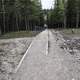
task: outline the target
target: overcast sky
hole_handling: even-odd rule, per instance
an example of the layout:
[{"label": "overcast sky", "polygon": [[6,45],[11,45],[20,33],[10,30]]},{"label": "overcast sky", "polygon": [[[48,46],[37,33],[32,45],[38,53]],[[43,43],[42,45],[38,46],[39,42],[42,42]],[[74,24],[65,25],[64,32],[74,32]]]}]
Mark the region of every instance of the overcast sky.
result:
[{"label": "overcast sky", "polygon": [[54,0],[41,0],[42,4],[42,8],[45,9],[49,9],[53,6],[54,2]]}]

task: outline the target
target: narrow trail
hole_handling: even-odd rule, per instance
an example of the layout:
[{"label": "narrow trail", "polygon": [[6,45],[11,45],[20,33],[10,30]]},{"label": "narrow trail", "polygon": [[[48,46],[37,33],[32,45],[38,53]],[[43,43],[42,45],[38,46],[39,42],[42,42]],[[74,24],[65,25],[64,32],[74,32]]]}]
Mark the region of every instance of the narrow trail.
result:
[{"label": "narrow trail", "polygon": [[[67,53],[59,47],[59,46],[56,40],[56,35],[54,34],[49,30],[44,30],[46,31],[41,32],[35,39],[33,42],[33,43],[27,54],[24,59],[20,67],[16,73],[15,72],[14,79],[12,80],[78,80],[74,78],[74,73],[73,75],[71,71],[70,73],[70,61],[72,61],[72,59],[70,55],[67,55]],[[46,49],[47,51],[47,46],[48,48],[48,53],[47,53]],[[48,45],[45,44],[49,43],[48,44]]]}]

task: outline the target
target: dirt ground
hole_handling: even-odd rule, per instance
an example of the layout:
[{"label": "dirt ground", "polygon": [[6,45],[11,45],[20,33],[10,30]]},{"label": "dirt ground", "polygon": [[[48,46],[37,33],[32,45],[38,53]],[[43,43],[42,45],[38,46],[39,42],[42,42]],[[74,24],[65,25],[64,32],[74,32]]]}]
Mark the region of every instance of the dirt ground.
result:
[{"label": "dirt ground", "polygon": [[[65,54],[65,56],[63,56],[64,60],[64,64],[67,68],[68,70],[68,74],[71,75],[69,76],[73,78],[68,80],[80,80],[80,34],[71,34],[73,33],[69,34],[66,34],[61,31],[56,31],[52,34],[55,34],[55,39],[56,37],[57,46],[58,44],[60,48],[65,51]],[[61,54],[63,54],[64,55],[62,52]],[[65,80],[64,78],[63,80]]]},{"label": "dirt ground", "polygon": [[0,42],[0,80],[11,80],[11,76],[14,72],[14,71],[19,63],[22,57],[26,51],[30,44],[33,38],[17,38],[15,39],[1,39]]},{"label": "dirt ground", "polygon": [[[18,38],[16,39],[4,39],[0,40],[0,80],[12,80],[11,77],[14,72],[14,71],[16,68],[22,57],[26,51],[31,42],[33,38]],[[70,60],[69,61],[68,57],[65,56],[65,60],[66,58],[68,59],[64,61],[65,66],[67,65],[69,70],[69,74],[71,74],[73,78],[72,80],[80,80],[80,76],[79,78],[80,74],[80,35],[74,34],[68,35],[60,32],[61,34],[60,33],[59,35],[59,31],[55,31],[57,32],[52,32],[55,34],[55,38],[57,43],[61,49],[63,49],[67,51],[66,55],[69,56],[70,56]]]},{"label": "dirt ground", "polygon": [[64,40],[63,43],[60,44],[60,47],[68,52],[71,57],[72,60],[71,61],[69,67],[70,65],[70,71],[73,75],[74,76],[73,80],[80,80],[80,76],[79,78],[80,74],[80,36],[78,33],[78,35],[76,34],[72,34],[68,35],[63,33],[62,35]]},{"label": "dirt ground", "polygon": [[65,49],[64,48],[72,55],[76,55],[80,56],[79,52],[80,54],[80,35],[78,34],[68,34],[70,35],[63,33],[62,34],[64,40],[63,43],[61,47],[61,48]]}]

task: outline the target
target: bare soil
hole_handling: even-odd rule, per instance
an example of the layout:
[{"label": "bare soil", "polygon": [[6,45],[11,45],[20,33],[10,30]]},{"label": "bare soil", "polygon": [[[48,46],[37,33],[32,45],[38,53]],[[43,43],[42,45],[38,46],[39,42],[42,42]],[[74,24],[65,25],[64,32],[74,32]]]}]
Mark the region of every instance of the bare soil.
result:
[{"label": "bare soil", "polygon": [[24,54],[29,46],[33,38],[18,38],[14,39],[1,39],[0,42],[0,80],[11,80],[11,77],[14,72],[14,71],[19,63]]},{"label": "bare soil", "polygon": [[[79,54],[80,52],[80,35],[78,34],[79,35],[75,34],[72,34],[68,35],[64,33],[62,34],[63,36],[64,42],[61,47],[61,48],[65,49],[64,48],[72,55],[76,55]],[[79,56],[80,55],[78,55],[78,56]]]}]

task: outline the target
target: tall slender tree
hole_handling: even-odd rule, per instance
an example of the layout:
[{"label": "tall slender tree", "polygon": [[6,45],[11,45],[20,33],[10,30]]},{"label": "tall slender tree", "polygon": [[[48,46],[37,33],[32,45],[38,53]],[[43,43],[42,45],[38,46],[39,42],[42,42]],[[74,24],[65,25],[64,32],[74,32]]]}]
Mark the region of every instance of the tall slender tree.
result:
[{"label": "tall slender tree", "polygon": [[5,20],[5,9],[4,0],[2,0],[2,8],[3,20],[3,26],[4,28],[3,33],[5,33],[5,27],[6,29]]},{"label": "tall slender tree", "polygon": [[67,19],[66,12],[67,4],[67,0],[63,0],[64,6],[64,28],[68,27],[67,26]]},{"label": "tall slender tree", "polygon": [[76,0],[76,28],[80,27],[79,26],[79,17],[80,19],[79,7],[80,3],[79,5],[79,0]]}]

